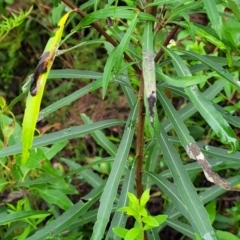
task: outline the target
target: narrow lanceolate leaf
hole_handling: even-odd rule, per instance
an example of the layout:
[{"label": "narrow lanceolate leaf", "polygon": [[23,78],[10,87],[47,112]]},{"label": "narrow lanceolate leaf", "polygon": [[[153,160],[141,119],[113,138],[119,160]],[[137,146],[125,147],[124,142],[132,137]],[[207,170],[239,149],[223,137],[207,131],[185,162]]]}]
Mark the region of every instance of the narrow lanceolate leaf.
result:
[{"label": "narrow lanceolate leaf", "polygon": [[167,83],[168,85],[177,87],[182,88],[183,88],[198,84],[205,82],[211,77],[211,74],[207,75],[191,76],[186,76],[182,77],[180,76],[176,77],[168,76],[164,74],[159,66],[157,66],[156,69],[156,77],[160,79]]},{"label": "narrow lanceolate leaf", "polygon": [[[98,130],[93,132],[92,132],[91,136],[93,137],[96,142],[112,156],[115,156],[117,151],[117,147],[108,139],[102,131]],[[87,124],[91,124],[92,122],[85,114],[81,114],[81,117],[84,123]]]},{"label": "narrow lanceolate leaf", "polygon": [[66,211],[60,216],[51,222],[50,224],[46,225],[35,232],[34,234],[27,238],[27,240],[44,240],[53,238],[65,230],[69,228],[69,226],[84,214],[99,198],[102,191],[102,189],[99,189],[91,199],[85,203],[82,202],[82,199],[68,210]]},{"label": "narrow lanceolate leaf", "polygon": [[178,136],[189,157],[194,160],[198,161],[198,163],[202,168],[206,177],[209,181],[221,186],[225,189],[230,190],[235,190],[239,191],[240,189],[236,188],[232,188],[230,184],[225,180],[223,179],[217,174],[213,172],[211,166],[208,162],[206,158],[197,145],[193,138],[191,137],[187,128],[184,124],[179,114],[178,113],[170,103],[170,102],[163,92],[160,90],[158,90],[158,96],[160,100],[162,105],[166,112],[170,120],[171,121]]},{"label": "narrow lanceolate leaf", "polygon": [[49,215],[50,215],[50,213],[46,211],[38,211],[33,210],[29,211],[24,211],[12,213],[8,214],[5,212],[0,213],[0,226],[12,223],[16,221],[26,220],[28,218],[38,218],[45,217]]},{"label": "narrow lanceolate leaf", "polygon": [[[228,144],[232,147],[231,153],[236,152],[239,146],[239,145],[238,141],[234,132],[222,115],[216,110],[210,101],[203,96],[196,85],[194,85],[189,87],[185,88],[185,91],[188,96],[191,100],[191,101],[203,117],[212,128],[217,135],[221,140],[223,143]],[[176,53],[165,48],[164,51],[166,51],[172,59],[172,61],[176,70],[178,74],[179,75],[183,76],[187,76],[191,75],[191,73],[187,66],[185,65],[183,61]]]},{"label": "narrow lanceolate leaf", "polygon": [[112,169],[100,200],[100,204],[98,212],[97,217],[93,230],[92,240],[98,240],[103,238],[106,227],[109,221],[109,219],[115,198],[116,198],[117,192],[121,177],[125,167],[127,158],[129,154],[130,146],[131,146],[134,134],[138,110],[138,105],[137,103],[133,109],[132,109],[128,118],[121,142],[118,149],[112,168]]},{"label": "narrow lanceolate leaf", "polygon": [[238,141],[234,132],[227,122],[223,117],[214,107],[210,101],[205,98],[199,90],[197,86],[191,86],[193,87],[186,88],[185,91],[199,112],[204,118],[208,123],[223,143],[228,144],[231,146],[231,153],[237,152],[239,145]]},{"label": "narrow lanceolate leaf", "polygon": [[[91,24],[96,21],[100,19],[104,19],[104,21],[107,17],[111,17],[123,19],[129,19],[131,20],[135,18],[136,12],[131,9],[126,9],[125,5],[124,7],[119,6],[116,8],[111,8],[113,7],[101,9],[97,11],[93,12],[89,14],[84,18],[81,21],[75,28],[74,30],[77,30]],[[152,15],[147,13],[141,12],[139,14],[139,18],[142,20],[157,21],[157,19]]]},{"label": "narrow lanceolate leaf", "polygon": [[212,26],[217,33],[220,38],[221,38],[221,35],[222,21],[218,13],[217,6],[215,2],[216,1],[203,0],[204,5],[208,14],[208,16],[211,22]]},{"label": "narrow lanceolate leaf", "polygon": [[238,7],[235,1],[236,0],[228,0],[228,3],[230,8],[236,17],[237,17],[238,21],[240,21],[240,12]]},{"label": "narrow lanceolate leaf", "polygon": [[115,75],[118,74],[122,64],[123,60],[123,55],[126,50],[127,49],[132,35],[138,20],[138,14],[135,14],[135,16],[132,21],[132,22],[127,31],[122,39],[120,43],[110,54],[106,64],[104,68],[104,71],[102,83],[103,93],[103,97],[105,97],[108,85],[110,81],[114,78],[115,78]]},{"label": "narrow lanceolate leaf", "polygon": [[[221,186],[225,189],[230,190],[234,190],[239,191],[238,187],[232,188],[228,182],[223,179],[217,174],[213,172],[211,166],[202,152],[193,139],[189,134],[187,130],[181,122],[180,117],[176,116],[178,114],[173,107],[170,106],[166,97],[164,99],[164,95],[159,95],[162,100],[162,104],[168,113],[170,119],[187,153],[190,158],[198,161],[198,163],[202,168],[206,177],[209,181]],[[238,146],[238,142],[233,131],[220,113],[216,113],[217,111],[212,105],[210,101],[201,94],[196,85],[184,89],[185,91],[192,102],[196,108],[209,124],[217,134],[219,133],[222,141],[226,143],[230,143],[233,151],[236,151]],[[163,48],[166,53],[172,58],[172,61],[178,75],[183,76],[188,76],[192,74],[181,58],[174,52],[169,49]],[[174,114],[175,116],[171,116]],[[178,121],[175,120],[178,119]]]},{"label": "narrow lanceolate leaf", "polygon": [[147,109],[147,113],[150,117],[150,120],[153,124],[154,114],[154,110],[156,102],[156,85],[155,66],[154,57],[153,46],[153,42],[152,23],[151,22],[147,22],[147,23],[144,30],[143,39],[143,44],[142,42],[143,47],[142,58],[144,86],[145,92],[145,97],[144,97],[146,109]]},{"label": "narrow lanceolate leaf", "polygon": [[176,150],[171,142],[169,142],[169,138],[161,126],[159,126],[160,130],[155,129],[155,135],[160,148],[161,148],[163,156],[167,163],[172,173],[173,179],[174,179],[174,183],[177,187],[179,194],[186,209],[187,207],[187,212],[192,214],[186,215],[188,220],[191,224],[195,231],[200,235],[202,239],[209,239],[213,240],[218,239],[212,227],[207,213],[190,179],[188,175]]},{"label": "narrow lanceolate leaf", "polygon": [[[35,148],[43,146],[47,146],[47,145],[62,141],[81,137],[94,131],[110,127],[119,125],[125,123],[122,121],[114,119],[109,119],[111,120],[106,120],[98,122],[95,122],[91,124],[86,124],[65,129],[53,133],[45,134],[43,136],[35,138],[33,142],[33,148]],[[22,147],[20,143],[13,145],[7,147],[0,150],[0,158],[20,153],[22,152]]]},{"label": "narrow lanceolate leaf", "polygon": [[68,12],[61,18],[58,24],[58,29],[53,37],[49,39],[49,40],[42,55],[41,59],[35,70],[27,99],[23,122],[22,143],[22,150],[23,148],[22,156],[21,165],[24,166],[28,160],[29,154],[29,150],[31,149],[32,145],[35,128],[40,108],[41,100],[43,95],[45,84],[57,51],[59,41],[60,41],[64,26],[66,21],[68,17],[71,12]]},{"label": "narrow lanceolate leaf", "polygon": [[209,57],[203,56],[191,51],[180,51],[183,53],[194,58],[195,59],[200,61],[206,66],[214,71],[215,71],[221,76],[227,80],[239,89],[240,89],[240,81],[234,77],[231,73],[226,70],[221,66],[217,63],[211,60]]},{"label": "narrow lanceolate leaf", "polygon": [[[122,207],[127,206],[128,200],[127,193],[129,192],[133,192],[134,190],[134,185],[135,171],[135,167],[134,169],[135,164],[129,163],[124,179],[123,185],[118,203],[117,208],[118,209]],[[112,229],[115,227],[125,227],[126,222],[128,217],[125,213],[120,211],[116,211],[111,221],[111,225],[109,228],[107,235],[105,239],[111,239],[111,237],[114,240],[120,239],[113,233]]]},{"label": "narrow lanceolate leaf", "polygon": [[190,134],[188,130],[186,125],[184,123],[179,114],[175,109],[165,94],[161,89],[159,89],[157,90],[159,101],[160,99],[161,104],[168,116],[171,122],[174,127],[174,129],[176,132],[183,147],[185,148],[189,142],[194,142],[194,140]]}]

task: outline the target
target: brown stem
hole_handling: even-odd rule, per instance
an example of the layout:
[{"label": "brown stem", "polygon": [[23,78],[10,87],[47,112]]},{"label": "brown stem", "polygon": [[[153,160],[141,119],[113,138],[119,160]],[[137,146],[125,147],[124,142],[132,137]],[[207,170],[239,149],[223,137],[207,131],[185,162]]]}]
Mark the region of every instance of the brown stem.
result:
[{"label": "brown stem", "polygon": [[[145,115],[144,96],[144,80],[142,75],[140,78],[139,94],[138,92],[139,105],[138,116],[136,140],[136,165],[137,163],[136,170],[136,181],[137,197],[139,200],[142,195],[143,191],[142,177],[143,165],[144,152],[143,154],[144,140],[144,125]],[[145,230],[144,233],[144,240],[148,240],[147,234]]]},{"label": "brown stem", "polygon": [[[111,36],[109,36],[106,32],[97,22],[93,22],[91,25],[103,36],[104,36],[106,40],[112,44],[112,45],[116,47],[118,45]],[[68,0],[62,0],[62,2],[63,2],[72,9],[76,12],[82,17],[86,17],[88,15],[80,9],[70,1]],[[140,68],[135,64],[131,65],[138,74],[139,75],[141,75],[142,72]],[[133,62],[133,61],[125,52],[124,55],[125,60],[129,62]]]},{"label": "brown stem", "polygon": [[[168,35],[163,44],[163,46],[167,46],[169,43],[172,38],[173,40],[173,38],[175,34],[178,30],[180,26],[178,25],[176,25]],[[158,61],[163,54],[163,50],[161,48],[160,50],[157,54],[154,60],[156,61],[154,62],[158,62]]]},{"label": "brown stem", "polygon": [[[156,16],[157,10],[157,6],[150,6],[152,7],[148,7],[146,10],[146,12],[154,16]],[[155,0],[152,0],[148,1],[148,4],[155,2],[153,1]]]},{"label": "brown stem", "polygon": [[[144,139],[144,124],[145,116],[144,95],[144,80],[142,75],[140,78],[140,84],[138,96],[139,100],[138,122],[137,125],[137,132],[136,139],[137,137],[136,150],[136,160],[137,164],[136,169],[136,182],[137,196],[139,200],[142,195],[143,191],[142,177],[143,165],[143,161],[144,153],[143,155]],[[155,16],[157,8],[155,6],[147,8],[146,12]],[[145,233],[144,235],[144,239],[147,239],[147,235]],[[153,2],[153,0],[152,0],[148,3]]]},{"label": "brown stem", "polygon": [[143,160],[143,156],[144,136],[144,122],[145,116],[144,97],[144,85],[143,76],[141,76],[140,79],[140,84],[138,97],[139,99],[139,108],[138,115],[137,130],[136,139],[137,137],[136,148],[136,160],[137,164],[136,169],[136,180],[137,196],[140,200],[140,198],[143,192],[142,178]]}]

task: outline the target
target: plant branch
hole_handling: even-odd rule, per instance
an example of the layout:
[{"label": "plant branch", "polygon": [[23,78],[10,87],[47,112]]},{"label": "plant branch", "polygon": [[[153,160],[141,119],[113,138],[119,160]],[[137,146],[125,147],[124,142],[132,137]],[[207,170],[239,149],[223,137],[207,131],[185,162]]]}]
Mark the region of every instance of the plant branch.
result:
[{"label": "plant branch", "polygon": [[[116,47],[118,45],[116,41],[114,41],[114,39],[106,33],[106,32],[97,22],[93,22],[91,25],[103,36],[104,36],[106,40],[112,44],[112,45]],[[62,0],[66,5],[76,12],[82,17],[86,17],[88,15],[85,12],[80,9],[70,1],[68,0]],[[135,64],[132,65],[132,66],[139,76],[140,74],[141,76],[142,72],[141,69]],[[124,52],[124,57],[126,61],[131,62],[133,62],[133,60],[125,53]]]},{"label": "plant branch", "polygon": [[[144,96],[144,80],[142,75],[140,78],[140,83],[138,97],[139,101],[138,120],[137,125],[136,144],[136,165],[137,163],[136,170],[136,182],[137,198],[140,199],[143,193],[142,173],[143,169],[143,161],[144,155],[143,151],[144,145],[144,125],[145,115]],[[144,237],[144,240],[148,240],[147,234],[145,230],[143,233]]]},{"label": "plant branch", "polygon": [[[180,27],[179,25],[176,25],[168,35],[163,44],[163,46],[167,46],[169,43],[172,38],[173,40],[173,38],[175,34],[178,30]],[[158,62],[158,61],[161,57],[163,55],[163,51],[161,48],[160,50],[157,54],[154,60],[156,61],[154,62]]]},{"label": "plant branch", "polygon": [[141,76],[140,79],[140,84],[138,96],[139,100],[138,123],[137,121],[137,123],[136,146],[136,165],[137,163],[136,170],[136,180],[137,196],[139,200],[143,192],[142,177],[143,157],[144,136],[144,122],[145,116],[144,97],[144,83],[143,76]]}]

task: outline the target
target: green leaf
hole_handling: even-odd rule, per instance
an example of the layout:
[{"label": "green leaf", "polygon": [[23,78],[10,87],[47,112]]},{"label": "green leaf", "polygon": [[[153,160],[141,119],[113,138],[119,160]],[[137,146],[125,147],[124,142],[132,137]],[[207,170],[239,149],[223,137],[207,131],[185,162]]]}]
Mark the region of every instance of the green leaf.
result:
[{"label": "green leaf", "polygon": [[[99,198],[102,192],[102,186],[96,193],[88,202],[84,204],[81,200],[73,206],[67,211],[47,225],[37,231],[31,236],[26,239],[27,240],[44,240],[48,239],[49,233],[51,233],[52,237],[57,235],[62,232],[66,229],[68,229],[71,224],[78,218],[84,214],[92,205],[96,203],[96,202]],[[81,218],[81,222],[85,222],[82,220]]]},{"label": "green leaf", "polygon": [[226,231],[217,230],[217,235],[218,235],[220,239],[227,240],[240,240],[240,238],[239,238],[231,233]]},{"label": "green leaf", "polygon": [[[115,8],[111,7],[109,8],[107,8],[96,11],[91,13],[86,16],[88,17],[83,18],[80,23],[76,26],[74,30],[77,30],[90,24],[100,19],[106,19],[107,17],[111,17],[124,19],[128,19],[132,20],[136,14],[136,10],[138,13],[138,10],[134,8],[132,9],[131,9],[128,7],[119,7]],[[151,15],[146,13],[140,12],[139,15],[139,19],[143,20],[156,21],[156,19],[155,17]]]},{"label": "green leaf", "polygon": [[146,208],[143,207],[139,209],[138,213],[139,215],[144,217],[148,216],[148,214]]},{"label": "green leaf", "polygon": [[117,210],[125,213],[130,216],[136,216],[136,211],[130,207],[123,207]]},{"label": "green leaf", "polygon": [[[98,175],[91,171],[87,171],[89,167],[99,164],[103,162],[109,162],[107,163],[113,162],[114,158],[106,158],[97,160],[87,165],[82,166],[70,160],[63,158],[62,157],[61,161],[68,165],[71,171],[68,172],[68,173],[61,176],[61,184],[63,184],[63,183],[62,179],[73,175],[82,172],[81,177],[85,179],[88,183],[94,187],[98,187],[103,183],[102,179]],[[17,186],[28,186],[46,184],[50,182],[52,183],[53,181],[56,182],[56,178],[54,177],[49,177],[49,175],[45,176],[42,175],[40,179],[30,180],[31,181],[26,180],[22,183],[21,181],[17,182]],[[72,164],[69,163],[74,163]]]},{"label": "green leaf", "polygon": [[[226,144],[230,144],[230,145],[232,149],[231,151],[232,153],[238,150],[239,144],[235,134],[231,127],[229,126],[227,122],[219,112],[215,109],[210,101],[203,96],[196,85],[193,85],[193,86],[185,88],[185,91],[191,101],[197,109],[198,111],[203,117],[211,127],[218,137],[220,137],[221,141]],[[190,71],[181,58],[175,53],[169,49],[163,49],[171,56],[173,64],[179,76],[186,76],[191,75]]]},{"label": "green leaf", "polygon": [[159,225],[160,225],[166,221],[168,217],[168,215],[156,215],[158,216],[154,216],[154,217],[157,221]]},{"label": "green leaf", "polygon": [[[95,159],[93,162],[89,163],[88,164],[81,167],[81,165],[74,163],[76,164],[70,164],[71,160],[65,159],[67,158],[62,158],[61,161],[65,162],[67,164],[71,167],[71,169],[73,168],[74,170],[69,171],[68,173],[64,175],[66,177],[71,176],[75,174],[79,173],[85,170],[86,169],[93,167],[96,165],[102,164],[103,163],[108,164],[114,161],[114,159],[113,157],[109,157],[107,158],[103,158]],[[75,169],[76,167],[78,169]]]},{"label": "green leaf", "polygon": [[[196,240],[195,237],[195,232],[192,227],[187,224],[183,223],[182,222],[178,220],[172,219],[170,221],[170,219],[166,221],[167,225],[172,228],[173,228],[177,231],[190,238],[190,239],[194,239]],[[202,238],[198,239],[201,240],[201,239]]]},{"label": "green leaf", "polygon": [[212,225],[214,221],[216,216],[216,200],[211,201],[209,204],[206,205],[206,209],[209,215],[210,221]]},{"label": "green leaf", "polygon": [[[228,21],[224,21],[223,23],[222,34],[226,43],[229,42],[228,46],[231,48],[228,48],[232,51],[236,51],[240,43],[239,35],[240,25],[240,21],[234,18],[234,19],[229,18]],[[225,40],[226,39],[228,40]]]},{"label": "green leaf", "polygon": [[[232,66],[233,63],[231,54],[229,46],[229,38],[226,38],[229,36],[224,36],[224,38],[223,40],[219,40],[218,36],[210,28],[200,25],[196,23],[195,22],[194,27],[189,28],[189,27],[190,26],[185,23],[181,23],[180,25],[185,27],[189,29],[189,31],[194,29],[194,33],[202,38],[206,39],[206,40],[214,45],[220,49],[226,52],[227,56],[228,64],[230,66]],[[224,28],[222,26],[221,31],[225,32],[224,31]],[[235,45],[234,43],[233,46]]]},{"label": "green leaf", "polygon": [[211,76],[212,75],[208,75],[190,76],[183,76],[185,77],[179,76],[168,76],[164,74],[160,68],[161,67],[157,67],[156,70],[156,74],[158,78],[162,80],[168,84],[172,86],[183,88],[194,85],[206,82]]},{"label": "green leaf", "polygon": [[[157,226],[151,226],[151,225],[145,224],[145,226],[143,228],[144,231],[149,230],[149,229],[153,229],[153,228],[157,227]],[[159,226],[159,225],[158,226]]]},{"label": "green leaf", "polygon": [[42,191],[42,190],[38,188],[38,190],[41,196],[46,202],[50,203],[55,204],[61,208],[62,209],[67,210],[73,205],[69,198],[61,191],[59,190],[47,189]]},{"label": "green leaf", "polygon": [[50,160],[59,152],[67,145],[68,141],[61,141],[63,142],[58,142],[53,144],[51,147],[52,148],[42,148],[43,151],[46,158],[46,159]]},{"label": "green leaf", "polygon": [[[40,168],[42,164],[42,163],[45,159],[45,156],[41,148],[34,148],[36,149],[31,149],[30,151],[30,155],[28,161],[25,166],[25,167],[29,169]],[[20,155],[17,159],[17,162],[20,162]]]},{"label": "green leaf", "polygon": [[63,192],[63,193],[68,195],[71,194],[76,194],[80,193],[78,191],[74,186],[75,185],[71,185],[71,183],[67,183],[66,181],[64,182],[61,180],[59,180],[55,178],[54,181],[49,182],[49,188],[59,190]]},{"label": "green leaf", "polygon": [[83,96],[88,93],[92,91],[96,83],[99,83],[99,88],[100,88],[102,80],[101,81],[100,79],[95,82],[93,82],[80,89],[69,95],[55,102],[41,111],[39,114],[38,119],[38,121],[42,120],[42,119],[51,113],[54,112],[62,107],[63,107],[69,104]]},{"label": "green leaf", "polygon": [[209,237],[209,239],[217,239],[217,238],[211,225],[208,218],[208,215],[200,199],[199,198],[193,185],[184,168],[178,153],[177,153],[175,148],[173,146],[164,130],[160,127],[160,132],[154,132],[157,139],[158,143],[161,148],[163,155],[173,175],[174,181],[176,185],[183,202],[187,209],[190,214],[186,216],[194,228],[201,236],[203,238]]},{"label": "green leaf", "polygon": [[[85,179],[85,181],[89,183],[93,188],[97,188],[104,184],[104,182],[102,178],[96,173],[89,169],[83,167],[79,164],[75,162],[70,159],[62,158],[61,161],[65,163],[69,167],[71,171],[67,176],[69,176],[70,173],[74,173],[79,172],[77,171],[81,172],[80,173],[81,178]],[[79,170],[81,168],[83,168],[83,171],[80,171]]]},{"label": "green leaf", "polygon": [[209,58],[205,56],[202,56],[191,51],[180,51],[183,53],[194,58],[195,59],[200,61],[205,65],[214,71],[215,71],[221,76],[230,82],[235,86],[236,86],[239,91],[240,89],[240,81],[235,78],[234,77],[232,74],[213,61]]},{"label": "green leaf", "polygon": [[217,33],[221,40],[222,37],[221,36],[222,20],[218,13],[217,6],[215,0],[214,2],[206,0],[203,0],[204,5],[207,12],[209,18],[211,22],[212,26]]},{"label": "green leaf", "polygon": [[190,134],[188,129],[184,122],[180,117],[180,116],[173,106],[169,99],[167,97],[165,93],[160,89],[158,89],[158,97],[161,103],[173,126],[178,136],[183,147],[186,149],[186,146],[190,143],[196,142],[195,141]]},{"label": "green leaf", "polygon": [[[237,162],[225,159],[226,160],[222,159],[225,157],[221,156],[218,159],[212,158],[208,160],[209,163],[214,171],[222,170],[223,169],[236,168],[240,167],[239,161]],[[185,165],[185,168],[189,175],[194,175],[202,171],[202,169],[198,163],[197,162],[193,162]],[[171,177],[172,175],[170,171],[168,170],[166,170],[161,173],[161,176],[166,177]],[[199,149],[203,152],[205,151],[203,149]],[[229,152],[228,154],[230,155]]]},{"label": "green leaf", "polygon": [[65,6],[62,2],[62,4],[60,4],[54,8],[52,9],[51,14],[51,22],[53,25],[57,25],[57,24],[61,17],[64,12],[65,8]]},{"label": "green leaf", "polygon": [[60,78],[75,79],[83,78],[84,79],[99,79],[101,78],[103,74],[99,72],[89,71],[84,70],[68,69],[59,69],[55,70],[51,70],[49,74],[48,79],[56,79]]},{"label": "green leaf", "polygon": [[141,207],[145,207],[146,203],[149,201],[150,197],[150,189],[146,189],[143,193],[140,199],[140,205]]},{"label": "green leaf", "polygon": [[[170,12],[169,16],[168,17],[168,21],[172,21],[176,19],[177,18],[178,18],[184,14],[189,13],[187,12],[192,11],[197,8],[201,7],[202,3],[198,1],[194,1],[196,2],[192,2],[187,4],[178,3],[180,4],[175,4],[171,11]],[[182,2],[185,3],[185,1]]]},{"label": "green leaf", "polygon": [[178,0],[153,0],[155,1],[151,3],[147,3],[146,8],[152,6],[160,6],[166,4],[174,4],[178,3]]},{"label": "green leaf", "polygon": [[[91,133],[91,135],[98,144],[104,149],[112,156],[115,156],[117,152],[117,148],[116,145],[111,142],[105,135],[102,131],[98,130]],[[91,124],[92,122],[85,114],[81,114],[81,117],[84,123],[87,124]]]},{"label": "green leaf", "polygon": [[61,181],[63,181],[63,179],[62,179],[60,171],[53,167],[53,166],[49,160],[44,160],[43,162],[42,160],[41,168],[50,175],[51,175],[57,178]]},{"label": "green leaf", "polygon": [[129,201],[129,205],[131,205],[137,207],[139,206],[139,200],[133,193],[129,193],[127,194],[130,202]]},{"label": "green leaf", "polygon": [[61,0],[54,0],[54,7],[57,7],[61,2]]},{"label": "green leaf", "polygon": [[[124,37],[124,33],[121,28],[122,27],[120,27],[116,25],[113,26],[115,27],[112,27],[109,29],[114,37],[119,41],[117,42],[121,42],[123,37]],[[129,55],[134,59],[140,60],[140,58],[136,50],[136,49],[132,43],[130,42],[128,46],[128,49],[127,50]],[[135,41],[136,38],[135,35],[132,35],[132,37]]]},{"label": "green leaf", "polygon": [[50,215],[50,213],[43,211],[22,211],[22,212],[7,214],[6,212],[0,213],[0,226],[8,224],[16,221],[23,220],[29,218],[41,218],[46,217]]},{"label": "green leaf", "polygon": [[124,240],[133,240],[137,238],[140,233],[140,229],[138,228],[133,228],[129,230],[128,231],[126,235],[125,234]]},{"label": "green leaf", "polygon": [[216,46],[217,47],[222,50],[228,51],[228,47],[224,44],[223,40],[219,40],[219,39],[214,33],[216,32],[212,32],[212,29],[207,28],[207,27],[196,24],[194,24],[194,32],[199,36],[202,38],[204,38],[209,42]]},{"label": "green leaf", "polygon": [[235,127],[240,128],[240,117],[231,115],[228,111],[227,113],[226,110],[223,110],[225,109],[216,104],[214,104],[214,106],[222,115],[226,120],[229,123]]},{"label": "green leaf", "polygon": [[57,51],[58,45],[62,35],[65,23],[69,15],[73,11],[69,11],[62,17],[58,23],[58,28],[53,37],[50,38],[45,47],[43,54],[39,63],[33,75],[33,80],[31,84],[30,91],[27,98],[26,107],[23,120],[22,139],[22,156],[21,165],[23,166],[27,163],[29,156],[29,151],[32,146],[37,119],[39,112],[44,89],[47,79],[49,73],[54,60],[56,51]]},{"label": "green leaf", "polygon": [[0,178],[0,192],[2,192],[2,190],[5,186],[6,185],[9,183],[4,179]]},{"label": "green leaf", "polygon": [[[185,235],[191,237],[189,238],[194,238],[193,236],[195,231],[185,224],[185,226],[178,222],[179,223],[177,223],[170,219],[175,218],[183,215],[186,216],[190,213],[187,211],[185,212],[183,207],[182,209],[180,204],[179,206],[180,201],[176,201],[177,198],[175,198],[177,191],[176,187],[171,183],[165,179],[164,179],[156,174],[152,173],[146,173],[151,175],[153,182],[158,185],[160,189],[166,193],[168,197],[172,200],[177,209],[181,209],[180,210],[179,212],[175,210],[173,210],[170,206],[169,209],[165,213],[169,215],[168,217],[167,224],[168,225],[173,227],[184,234]],[[205,204],[215,199],[219,196],[223,194],[226,190],[216,185],[212,187],[211,187],[204,191],[199,194],[201,201]],[[226,180],[233,186],[238,183],[239,183],[239,176],[235,176]],[[167,223],[163,223],[160,227],[161,230],[166,224]],[[189,219],[193,216],[190,215],[190,216],[186,218]]]},{"label": "green leaf", "polygon": [[97,8],[100,0],[94,0],[94,11],[97,11]]},{"label": "green leaf", "polygon": [[[10,31],[23,23],[26,18],[31,12],[33,8],[33,6],[27,11],[22,11],[21,8],[19,12],[18,10],[18,15],[17,15],[12,12],[11,13],[11,17],[5,17],[4,14],[1,14],[1,20],[0,37],[0,42],[7,36]],[[2,8],[6,8],[2,6],[3,2],[1,2],[1,13],[3,13]],[[15,2],[10,0],[10,4],[14,3]],[[7,1],[4,2],[7,3]]]},{"label": "green leaf", "polygon": [[[148,154],[147,159],[146,157],[145,169],[144,171],[150,172],[154,172],[155,168],[157,165],[159,153],[159,149],[157,144],[155,140],[149,147],[147,147],[149,153]],[[146,189],[151,188],[152,183],[149,176],[145,174],[143,175],[143,179],[142,181],[146,183],[145,185]]]},{"label": "green leaf", "polygon": [[195,240],[201,240],[202,238],[198,235],[200,234],[195,233]]},{"label": "green leaf", "polygon": [[228,3],[230,8],[236,17],[237,17],[238,21],[240,21],[240,12],[238,7],[235,1],[236,0],[227,0]]},{"label": "green leaf", "polygon": [[[71,127],[54,133],[46,134],[44,136],[40,137],[34,139],[33,146],[31,147],[36,148],[41,146],[45,146],[56,142],[60,142],[66,140],[84,136],[85,134],[89,134],[90,132],[118,125],[123,124],[123,121],[115,120],[104,120],[106,121],[95,122],[91,124],[82,125],[82,126]],[[22,147],[20,143],[1,149],[0,152],[0,158],[3,157],[19,153],[21,153],[22,149]]]},{"label": "green leaf", "polygon": [[223,143],[228,144],[231,146],[231,151],[229,152],[233,153],[237,151],[239,147],[239,143],[234,132],[227,122],[223,117],[214,107],[211,102],[204,97],[196,86],[191,86],[193,87],[187,88],[186,87],[185,91],[199,112],[211,127],[218,137],[220,138]]},{"label": "green leaf", "polygon": [[130,113],[125,128],[122,139],[120,144],[113,164],[111,173],[110,174],[103,193],[100,200],[100,204],[97,217],[97,221],[95,223],[93,230],[92,240],[98,240],[102,238],[110,216],[112,207],[116,196],[118,187],[122,173],[123,173],[127,157],[128,157],[129,151],[132,144],[133,137],[135,132],[135,126],[137,117],[138,109],[138,102]]},{"label": "green leaf", "polygon": [[[191,215],[187,208],[184,204],[182,199],[179,194],[178,190],[175,185],[164,178],[154,173],[150,172],[146,172],[152,181],[170,198],[174,205],[182,215],[184,215],[187,219],[191,219],[192,216]],[[171,215],[168,217],[170,218],[173,213],[174,217],[175,215],[176,214],[171,212]]]},{"label": "green leaf", "polygon": [[155,227],[159,226],[159,224],[157,220],[153,217],[151,216],[146,216],[148,217],[144,217],[142,218],[142,222],[144,222],[144,223],[149,225],[153,227]]},{"label": "green leaf", "polygon": [[[202,166],[205,175],[208,180],[217,184],[221,186],[226,189],[231,189],[231,187],[228,182],[221,178],[216,174],[212,172],[211,168],[208,163],[207,160],[189,134],[187,129],[186,128],[182,122],[183,127],[181,128],[177,122],[176,123],[175,117],[171,117],[172,113],[170,112],[175,112],[175,115],[177,115],[176,111],[173,109],[170,111],[166,110],[171,113],[169,113],[169,115],[171,119],[173,124],[176,128],[177,133],[179,136],[185,149],[188,154],[190,158],[198,160],[198,163]],[[173,64],[178,74],[183,76],[191,74],[189,70],[182,60],[178,55],[173,52],[169,50],[167,50],[169,55],[171,56]],[[200,113],[203,114],[202,108],[200,112],[199,108],[194,101],[196,101],[196,95],[195,97],[195,98],[191,97],[191,94],[195,95],[196,91],[198,89],[196,85],[189,88],[186,88],[185,91],[188,95]],[[209,120],[205,118],[208,123],[213,127],[209,121]],[[171,109],[171,105],[169,104],[168,104],[170,109]],[[166,97],[165,97],[164,101],[167,101]],[[238,146],[238,142],[236,139],[236,143]],[[206,102],[204,106],[207,106]],[[210,111],[208,114],[211,115]],[[221,118],[223,117],[219,114]],[[207,98],[206,101],[208,101]],[[165,104],[165,102],[162,103]],[[213,119],[216,121],[214,118]]]},{"label": "green leaf", "polygon": [[119,71],[121,67],[123,59],[123,54],[126,50],[128,46],[134,30],[138,20],[138,14],[135,14],[133,19],[132,20],[131,24],[127,30],[119,45],[111,52],[107,61],[105,65],[103,73],[102,86],[103,91],[102,94],[103,98],[105,97],[107,89],[109,83],[115,76]]},{"label": "green leaf", "polygon": [[[117,208],[120,208],[127,205],[128,200],[127,193],[130,192],[134,191],[135,173],[135,166],[134,162],[129,162],[129,164],[127,167],[127,171],[125,176],[124,177],[124,182],[123,182],[119,200],[117,206]],[[114,227],[125,227],[125,226],[127,219],[127,215],[123,212],[115,211],[113,219],[111,221],[111,225],[109,228],[109,230],[106,236],[106,239],[110,239],[114,237],[114,235],[111,229]]]},{"label": "green leaf", "polygon": [[[213,85],[208,88],[203,94],[207,99],[212,100],[223,88],[225,84],[225,80],[219,80],[221,81],[216,81]],[[192,103],[188,103],[188,104],[179,110],[178,112],[183,121],[187,119],[195,113],[198,111]],[[162,125],[167,133],[169,131],[172,129],[172,126],[169,120],[164,120],[162,124]],[[179,89],[171,88],[171,89],[179,94],[181,94],[185,99],[188,96],[181,91],[179,93]],[[183,94],[185,95],[182,95]]]},{"label": "green leaf", "polygon": [[[102,79],[103,74],[98,72],[80,70],[68,69],[62,69],[64,70],[58,69],[60,70],[51,70],[50,72],[49,79],[62,78],[66,78],[70,79],[75,78],[97,79],[96,81],[89,84],[69,95],[55,102],[44,109],[39,113],[38,120],[39,121],[51,113],[59,109],[60,108],[69,104],[90,92],[92,92],[98,89],[102,86]],[[129,86],[124,85],[123,82],[130,86],[130,82],[128,78],[124,76],[119,76],[113,80],[116,81],[116,82],[122,80],[121,84],[125,93],[127,92],[126,96],[129,99],[131,108],[133,107],[135,103],[136,97],[132,89],[129,89]]]},{"label": "green leaf", "polygon": [[[123,76],[123,78],[122,76],[123,82],[125,84],[121,84],[122,89],[126,98],[127,98],[130,109],[132,109],[134,107],[137,100],[136,94],[134,92],[132,87],[128,76]],[[127,71],[126,74],[127,75]],[[123,74],[125,74],[124,72]]]},{"label": "green leaf", "polygon": [[113,230],[112,231],[119,237],[124,238],[126,235],[128,231],[127,229],[120,227],[115,227],[111,229]]}]

